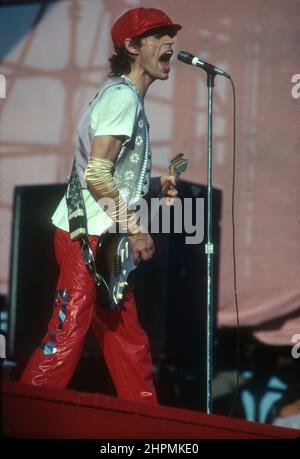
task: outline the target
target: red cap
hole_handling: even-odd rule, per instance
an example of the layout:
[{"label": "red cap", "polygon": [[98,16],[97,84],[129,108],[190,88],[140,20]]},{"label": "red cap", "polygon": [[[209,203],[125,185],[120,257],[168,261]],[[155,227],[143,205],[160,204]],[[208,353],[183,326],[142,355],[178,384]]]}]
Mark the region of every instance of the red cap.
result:
[{"label": "red cap", "polygon": [[121,16],[112,26],[111,33],[115,49],[123,47],[125,38],[134,38],[142,35],[150,30],[162,27],[169,27],[176,31],[176,32],[182,28],[180,24],[174,24],[168,16],[163,11],[153,8],[145,8],[141,7],[139,8],[131,9]]}]

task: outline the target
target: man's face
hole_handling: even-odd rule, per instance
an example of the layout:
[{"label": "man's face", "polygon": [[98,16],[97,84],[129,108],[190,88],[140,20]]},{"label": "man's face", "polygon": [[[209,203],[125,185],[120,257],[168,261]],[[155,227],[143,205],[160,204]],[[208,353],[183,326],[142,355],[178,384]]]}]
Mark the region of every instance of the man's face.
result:
[{"label": "man's face", "polygon": [[142,38],[140,51],[136,61],[151,78],[152,80],[159,79],[164,80],[168,78],[170,70],[170,66],[169,62],[173,52],[172,47],[174,43],[174,37],[176,33],[169,29],[161,29],[151,32],[152,34]]}]

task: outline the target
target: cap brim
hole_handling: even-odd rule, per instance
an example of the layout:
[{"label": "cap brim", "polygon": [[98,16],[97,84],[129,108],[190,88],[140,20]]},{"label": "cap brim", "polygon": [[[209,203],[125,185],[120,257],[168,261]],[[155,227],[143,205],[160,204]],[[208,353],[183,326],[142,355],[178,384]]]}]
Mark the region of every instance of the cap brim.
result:
[{"label": "cap brim", "polygon": [[141,32],[137,35],[136,35],[132,38],[142,37],[148,35],[152,35],[150,34],[154,32],[163,29],[169,29],[174,31],[177,33],[181,28],[182,30],[182,26],[178,24],[169,24],[165,25],[162,25],[153,27],[145,30],[146,31]]},{"label": "cap brim", "polygon": [[157,27],[154,28],[149,30],[149,31],[151,30],[162,29],[166,28],[164,29],[171,29],[176,31],[176,32],[180,30],[181,28],[182,30],[182,26],[178,24],[167,24],[169,25],[164,25]]},{"label": "cap brim", "polygon": [[175,25],[169,26],[175,28],[176,31],[178,31],[182,29],[182,26],[178,24],[173,24]]}]

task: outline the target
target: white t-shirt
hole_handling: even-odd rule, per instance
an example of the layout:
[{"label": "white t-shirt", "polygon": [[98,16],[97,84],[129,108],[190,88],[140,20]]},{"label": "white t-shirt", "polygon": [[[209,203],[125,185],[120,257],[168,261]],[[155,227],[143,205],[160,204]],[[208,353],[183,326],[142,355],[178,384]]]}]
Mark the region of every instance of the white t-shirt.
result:
[{"label": "white t-shirt", "polygon": [[138,108],[138,99],[131,89],[127,85],[121,84],[109,88],[105,91],[99,102],[95,106],[91,114],[91,125],[94,130],[95,128],[95,135],[110,135],[131,137],[133,130]]},{"label": "white t-shirt", "polygon": [[[140,102],[130,87],[124,84],[120,84],[109,88],[105,90],[102,96],[93,109],[90,116],[91,127],[95,130],[95,135],[106,135],[125,136],[126,140],[123,144],[120,153],[121,154],[124,146],[132,136],[137,113]],[[100,235],[108,229],[113,224],[112,220],[97,202],[88,189],[83,189],[82,192],[86,208],[88,232],[89,235]],[[52,217],[52,221],[55,226],[69,232],[68,210],[65,195],[60,202]]]}]

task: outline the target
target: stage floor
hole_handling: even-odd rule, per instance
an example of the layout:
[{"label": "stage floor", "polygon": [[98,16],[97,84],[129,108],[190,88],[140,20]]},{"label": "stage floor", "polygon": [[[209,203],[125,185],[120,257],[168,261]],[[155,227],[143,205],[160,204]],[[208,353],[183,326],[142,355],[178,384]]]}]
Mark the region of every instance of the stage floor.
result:
[{"label": "stage floor", "polygon": [[153,407],[136,402],[127,401],[104,395],[65,390],[37,388],[5,380],[2,384],[2,419],[4,436],[8,438],[89,439],[240,439],[275,439],[300,438],[300,430],[289,429],[245,421],[227,417],[181,409],[162,406]]}]

